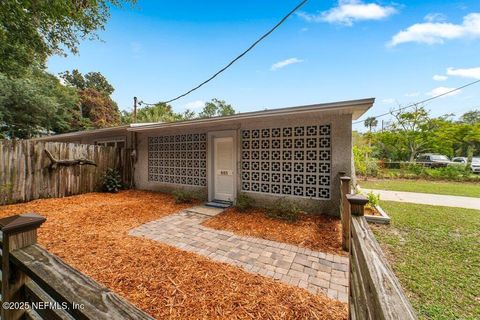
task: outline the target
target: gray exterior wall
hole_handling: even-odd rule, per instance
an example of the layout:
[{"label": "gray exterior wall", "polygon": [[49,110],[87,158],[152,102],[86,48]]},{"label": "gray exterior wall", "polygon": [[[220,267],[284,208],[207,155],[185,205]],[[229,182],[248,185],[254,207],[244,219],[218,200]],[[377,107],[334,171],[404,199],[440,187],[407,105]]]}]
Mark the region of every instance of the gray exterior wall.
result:
[{"label": "gray exterior wall", "polygon": [[[300,198],[295,196],[286,196],[286,197],[299,203],[308,212],[319,214],[339,215],[340,196],[339,191],[339,172],[344,172],[348,175],[351,175],[352,145],[351,130],[352,114],[324,114],[314,113],[312,114],[294,115],[286,117],[270,117],[263,119],[255,119],[239,121],[227,124],[217,125],[211,124],[193,128],[187,126],[183,127],[158,129],[146,132],[137,132],[137,150],[138,158],[135,168],[135,180],[136,188],[140,189],[162,191],[170,191],[176,188],[184,188],[198,191],[207,198],[209,188],[148,181],[148,138],[166,135],[193,133],[211,133],[226,130],[232,130],[235,136],[237,148],[237,157],[236,176],[237,192],[241,191],[241,139],[240,134],[242,129],[257,129],[279,127],[329,124],[331,128],[331,181],[330,186],[331,194],[329,200]],[[248,192],[248,195],[255,199],[258,206],[267,206],[273,201],[283,196]],[[207,157],[212,158],[210,142],[207,151]],[[207,176],[210,177],[210,166],[207,166]]]}]

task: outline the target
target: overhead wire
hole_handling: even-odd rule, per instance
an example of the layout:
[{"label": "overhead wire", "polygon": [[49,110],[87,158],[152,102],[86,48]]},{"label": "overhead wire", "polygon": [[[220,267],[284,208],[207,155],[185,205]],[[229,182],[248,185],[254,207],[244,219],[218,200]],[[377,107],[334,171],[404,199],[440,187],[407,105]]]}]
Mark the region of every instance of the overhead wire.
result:
[{"label": "overhead wire", "polygon": [[[386,116],[392,114],[392,112],[396,112],[400,111],[426,103],[433,100],[460,90],[478,83],[480,82],[480,78],[479,80],[473,81],[464,85],[445,92],[426,99],[408,105],[391,111],[386,113],[381,114],[376,116],[371,116],[371,118],[378,118]],[[360,120],[352,122],[352,124],[356,124],[364,122],[366,120]]]},{"label": "overhead wire", "polygon": [[259,38],[251,45],[245,50],[226,65],[207,79],[191,89],[186,92],[166,101],[163,101],[163,103],[170,103],[184,97],[189,94],[197,90],[212,80],[225,71],[237,61],[243,57],[263,40],[271,34],[279,27],[293,14],[305,4],[309,0],[303,0],[292,10],[285,16],[274,26]]}]

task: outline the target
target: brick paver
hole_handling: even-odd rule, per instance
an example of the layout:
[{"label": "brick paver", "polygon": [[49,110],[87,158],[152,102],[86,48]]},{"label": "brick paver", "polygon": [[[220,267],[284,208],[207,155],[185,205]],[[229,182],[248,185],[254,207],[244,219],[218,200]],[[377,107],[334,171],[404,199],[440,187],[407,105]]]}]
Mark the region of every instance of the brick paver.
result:
[{"label": "brick paver", "polygon": [[212,216],[223,211],[219,209],[200,206],[182,211],[145,224],[131,230],[129,234],[133,236],[143,237],[165,243],[183,250],[194,252],[208,257],[216,261],[227,263],[240,267],[247,271],[276,279],[281,282],[303,288],[315,294],[322,292],[332,298],[347,302],[348,282],[348,258],[312,250],[284,243],[246,236],[236,235],[232,232],[213,229],[202,226],[202,222]]}]

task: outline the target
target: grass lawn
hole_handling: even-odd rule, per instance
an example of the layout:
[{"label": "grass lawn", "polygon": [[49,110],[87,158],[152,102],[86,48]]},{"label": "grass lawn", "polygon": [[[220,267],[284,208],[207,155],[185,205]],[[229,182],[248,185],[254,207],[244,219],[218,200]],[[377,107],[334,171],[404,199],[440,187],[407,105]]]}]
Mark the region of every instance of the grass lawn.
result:
[{"label": "grass lawn", "polygon": [[457,182],[439,181],[413,180],[392,179],[390,180],[370,180],[366,181],[360,180],[358,182],[362,188],[388,190],[413,192],[439,194],[459,196],[480,197],[480,183]]},{"label": "grass lawn", "polygon": [[382,206],[393,220],[390,226],[372,226],[373,231],[390,261],[394,270],[421,318],[426,319],[480,319],[480,210],[453,208],[382,201]]}]

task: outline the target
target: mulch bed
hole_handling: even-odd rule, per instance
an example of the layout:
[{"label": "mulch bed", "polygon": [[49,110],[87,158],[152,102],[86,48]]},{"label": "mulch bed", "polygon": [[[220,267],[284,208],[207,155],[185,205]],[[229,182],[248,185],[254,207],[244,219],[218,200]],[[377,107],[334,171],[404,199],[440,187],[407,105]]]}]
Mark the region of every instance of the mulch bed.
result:
[{"label": "mulch bed", "polygon": [[257,237],[296,245],[319,251],[342,255],[346,255],[341,246],[341,221],[337,218],[322,215],[318,216],[308,215],[302,215],[299,221],[292,223],[270,218],[265,215],[265,210],[261,209],[252,209],[245,212],[239,212],[234,208],[230,208],[223,213],[212,218],[204,222],[203,225],[211,228],[231,231],[238,234]]},{"label": "mulch bed", "polygon": [[381,216],[381,214],[376,210],[378,209],[366,206],[364,209],[364,214],[366,215],[377,216]]},{"label": "mulch bed", "polygon": [[39,243],[71,265],[126,298],[151,315],[160,319],[347,319],[347,310],[344,304],[321,295],[313,295],[302,289],[285,285],[268,278],[251,274],[233,266],[214,262],[201,256],[176,249],[154,241],[128,236],[128,231],[139,225],[179,211],[187,206],[175,204],[171,196],[159,193],[139,191],[124,191],[117,194],[94,193],[58,199],[44,199],[16,205],[0,206],[0,217],[27,212],[35,212],[46,217],[47,221],[39,231]]}]

